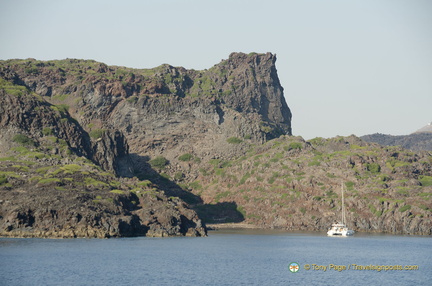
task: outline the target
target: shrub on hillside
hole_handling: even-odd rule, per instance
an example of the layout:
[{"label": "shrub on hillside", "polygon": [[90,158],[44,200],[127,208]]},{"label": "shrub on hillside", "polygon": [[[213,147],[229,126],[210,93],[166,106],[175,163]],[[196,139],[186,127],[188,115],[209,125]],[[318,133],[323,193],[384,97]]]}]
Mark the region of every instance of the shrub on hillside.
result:
[{"label": "shrub on hillside", "polygon": [[227,139],[227,142],[231,144],[239,144],[243,142],[242,140],[236,137],[231,137]]},{"label": "shrub on hillside", "polygon": [[189,153],[185,153],[187,154],[184,154],[178,157],[179,160],[182,161],[190,161],[193,157],[193,155]]},{"label": "shrub on hillside", "polygon": [[162,156],[159,156],[149,161],[150,164],[153,168],[162,169],[168,164],[168,160]]},{"label": "shrub on hillside", "polygon": [[18,134],[13,137],[12,141],[23,145],[35,145],[35,142],[30,138],[22,134]]}]

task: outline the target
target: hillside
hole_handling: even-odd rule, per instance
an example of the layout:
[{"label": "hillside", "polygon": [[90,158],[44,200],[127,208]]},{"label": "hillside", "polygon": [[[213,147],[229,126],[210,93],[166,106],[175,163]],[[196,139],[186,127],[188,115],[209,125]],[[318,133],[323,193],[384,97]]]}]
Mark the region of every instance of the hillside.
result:
[{"label": "hillside", "polygon": [[150,236],[205,236],[206,232],[197,214],[178,198],[168,198],[163,191],[149,181],[116,178],[115,172],[126,173],[132,164],[125,139],[120,132],[108,130],[96,136],[85,132],[77,122],[69,114],[64,106],[51,105],[40,96],[21,86],[14,85],[1,79],[0,93],[0,236],[25,237],[93,237]]},{"label": "hillside", "polygon": [[379,145],[366,143],[355,136],[326,139],[321,138],[305,141],[300,137],[283,136],[263,144],[252,145],[244,155],[233,160],[213,160],[205,167],[201,167],[199,176],[191,184],[194,193],[201,196],[204,202],[213,208],[197,208],[198,213],[205,221],[214,223],[239,221],[267,228],[280,228],[294,230],[312,230],[324,232],[333,221],[340,219],[341,205],[341,184],[346,185],[345,200],[347,212],[347,219],[351,227],[358,231],[421,234],[431,234],[432,186],[432,158],[430,153],[424,152],[415,153],[399,147],[383,147]]},{"label": "hillside", "polygon": [[318,138],[308,141],[291,136],[291,112],[285,100],[277,74],[275,54],[232,53],[229,57],[207,70],[199,71],[164,65],[151,69],[134,69],[107,65],[93,61],[70,59],[56,61],[18,60],[0,61],[0,223],[2,236],[79,237],[206,235],[204,223],[240,222],[266,228],[325,231],[333,221],[339,219],[341,183],[346,185],[347,220],[354,230],[431,235],[432,157],[428,151],[412,151],[399,147],[386,147],[366,142],[356,137]]},{"label": "hillside", "polygon": [[421,128],[415,132],[411,134],[407,135],[400,135],[398,136],[382,134],[378,133],[369,135],[365,135],[360,138],[367,142],[371,142],[386,146],[400,146],[404,148],[416,151],[432,151],[432,126],[429,122],[429,124]]},{"label": "hillside", "polygon": [[206,161],[214,157],[232,157],[243,152],[240,147],[227,143],[227,139],[238,141],[262,142],[291,132],[291,113],[284,99],[275,66],[276,57],[271,54],[251,54],[233,53],[229,58],[208,70],[198,71],[164,65],[151,69],[134,69],[110,66],[90,60],[37,61],[33,59],[0,61],[0,130],[1,183],[0,220],[4,236],[83,237],[201,235],[205,235],[205,229],[198,217],[178,196],[192,203],[202,202],[199,198],[157,172],[178,160],[179,152],[191,152]]},{"label": "hillside", "polygon": [[71,59],[58,61],[14,60],[0,62],[0,75],[7,80],[19,85],[23,85],[53,104],[67,106],[70,114],[87,132],[96,132],[106,129],[119,129],[127,139],[132,153],[148,156],[164,154],[169,160],[175,160],[179,153],[193,153],[202,158],[223,157],[237,155],[242,152],[226,142],[226,138],[235,137],[239,140],[248,140],[254,142],[260,142],[286,134],[291,134],[291,113],[285,101],[275,66],[276,56],[272,54],[253,54],[232,53],[229,58],[207,70],[202,71],[190,70],[165,64],[152,69],[134,69],[110,66],[97,62]]}]

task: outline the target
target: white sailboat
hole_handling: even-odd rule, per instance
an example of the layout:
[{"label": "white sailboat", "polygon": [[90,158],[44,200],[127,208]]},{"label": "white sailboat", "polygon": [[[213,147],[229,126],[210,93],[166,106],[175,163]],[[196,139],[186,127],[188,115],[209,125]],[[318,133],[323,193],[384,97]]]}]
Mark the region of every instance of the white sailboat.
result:
[{"label": "white sailboat", "polygon": [[342,186],[342,190],[341,188],[342,198],[342,222],[336,223],[331,224],[333,225],[329,229],[327,233],[328,236],[352,236],[354,233],[354,231],[349,229],[346,225],[345,222],[345,216],[344,197],[344,192],[343,183]]}]

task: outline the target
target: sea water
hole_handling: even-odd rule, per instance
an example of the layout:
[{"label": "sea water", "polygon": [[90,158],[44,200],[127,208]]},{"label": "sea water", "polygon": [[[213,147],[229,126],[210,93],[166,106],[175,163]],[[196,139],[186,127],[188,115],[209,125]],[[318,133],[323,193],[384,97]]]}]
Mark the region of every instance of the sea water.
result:
[{"label": "sea water", "polygon": [[4,238],[0,239],[0,285],[184,285],[432,285],[432,238],[424,236],[409,236],[366,234],[357,233],[354,237],[328,237],[323,233],[308,233],[254,230],[221,230],[210,232],[207,238],[192,238],[186,237],[164,238],[74,239],[16,239]]}]

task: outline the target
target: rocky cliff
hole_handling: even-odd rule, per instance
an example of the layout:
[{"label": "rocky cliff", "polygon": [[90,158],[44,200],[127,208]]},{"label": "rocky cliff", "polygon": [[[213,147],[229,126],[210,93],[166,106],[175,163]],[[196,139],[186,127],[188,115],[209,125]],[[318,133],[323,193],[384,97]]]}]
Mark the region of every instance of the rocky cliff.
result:
[{"label": "rocky cliff", "polygon": [[142,70],[108,66],[93,61],[71,60],[40,62],[35,60],[15,60],[1,62],[0,73],[5,79],[28,88],[51,103],[67,105],[70,113],[81,125],[88,132],[104,129],[117,129],[123,132],[128,140],[132,153],[148,156],[154,156],[162,154],[170,160],[176,161],[178,154],[191,153],[201,158],[228,157],[241,154],[240,147],[227,143],[227,139],[242,141],[260,142],[286,134],[291,135],[291,113],[285,101],[275,66],[276,56],[272,54],[253,54],[233,53],[228,58],[208,70],[198,71],[164,65],[152,69]]},{"label": "rocky cliff", "polygon": [[42,98],[35,94],[31,94],[24,88],[18,87],[18,94],[12,94],[8,93],[8,89],[0,89],[0,126],[2,130],[1,138],[2,142],[3,152],[7,152],[10,148],[10,143],[13,142],[13,135],[24,133],[31,138],[33,145],[38,146],[43,145],[42,138],[45,135],[50,136],[56,140],[64,142],[63,147],[51,150],[52,153],[58,153],[61,155],[66,155],[64,151],[88,158],[105,169],[114,172],[120,170],[120,166],[119,161],[122,161],[122,166],[127,169],[131,169],[131,163],[128,159],[129,151],[124,135],[117,131],[104,130],[96,140],[92,140],[87,132],[71,117],[67,111],[68,107],[63,105],[51,105]]},{"label": "rocky cliff", "polygon": [[[271,54],[252,54],[232,53],[230,57],[208,70],[198,71],[165,65],[152,69],[141,70],[110,66],[93,61],[69,59],[60,61],[12,60],[0,61],[0,103],[1,153],[2,157],[0,190],[2,194],[0,214],[0,223],[3,227],[2,235],[57,237],[95,236],[100,237],[142,235],[160,236],[171,235],[205,235],[205,230],[195,212],[189,209],[180,199],[173,197],[179,195],[194,203],[202,201],[154,170],[162,170],[161,166],[153,166],[151,161],[161,155],[180,176],[188,177],[195,176],[180,172],[183,166],[174,166],[180,154],[191,154],[200,160],[209,160],[215,157],[231,158],[242,153],[246,145],[228,142],[263,142],[283,134],[291,134],[291,113],[285,101],[275,66],[276,56]],[[147,182],[145,188],[134,181],[123,181],[109,177],[104,170],[122,177],[138,177]],[[162,188],[172,197],[167,198]]]},{"label": "rocky cliff", "polygon": [[114,173],[130,175],[132,161],[129,155],[127,141],[121,132],[114,130],[104,130],[90,135],[70,115],[66,106],[50,104],[42,97],[23,86],[1,79],[0,88],[0,236],[27,237],[112,237],[145,235],[150,236],[177,236],[181,235],[198,236],[206,235],[206,231],[196,213],[178,198],[168,198],[163,191],[149,181],[116,178]]}]

